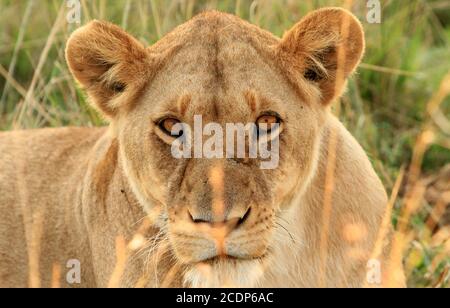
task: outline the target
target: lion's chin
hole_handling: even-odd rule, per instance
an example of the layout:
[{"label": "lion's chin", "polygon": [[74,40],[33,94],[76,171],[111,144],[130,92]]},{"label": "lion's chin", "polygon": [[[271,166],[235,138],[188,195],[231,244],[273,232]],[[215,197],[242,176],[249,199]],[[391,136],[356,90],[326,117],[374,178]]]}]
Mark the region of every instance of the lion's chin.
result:
[{"label": "lion's chin", "polygon": [[195,265],[187,271],[184,277],[184,281],[185,285],[194,288],[256,288],[264,273],[264,268],[262,260],[217,259],[209,262],[202,262]]}]

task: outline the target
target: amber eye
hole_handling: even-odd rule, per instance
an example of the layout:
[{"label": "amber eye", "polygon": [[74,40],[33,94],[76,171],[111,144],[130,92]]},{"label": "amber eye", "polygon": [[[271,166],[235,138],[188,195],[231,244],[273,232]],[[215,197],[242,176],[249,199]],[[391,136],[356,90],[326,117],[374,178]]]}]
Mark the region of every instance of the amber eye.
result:
[{"label": "amber eye", "polygon": [[279,115],[275,113],[271,112],[270,113],[264,114],[259,117],[256,122],[256,124],[258,128],[258,135],[265,134],[270,134],[274,128],[274,125],[279,124],[277,125],[281,124],[281,120]]},{"label": "amber eye", "polygon": [[168,118],[161,120],[158,125],[161,130],[166,134],[173,137],[179,137],[183,135],[183,133],[181,130],[180,132],[176,134],[172,134],[172,131],[175,125],[181,123],[180,121],[174,118]]},{"label": "amber eye", "polygon": [[271,115],[264,115],[259,118],[258,117],[257,123],[258,125],[265,124],[269,127],[277,123],[279,123],[279,119],[275,116]]}]

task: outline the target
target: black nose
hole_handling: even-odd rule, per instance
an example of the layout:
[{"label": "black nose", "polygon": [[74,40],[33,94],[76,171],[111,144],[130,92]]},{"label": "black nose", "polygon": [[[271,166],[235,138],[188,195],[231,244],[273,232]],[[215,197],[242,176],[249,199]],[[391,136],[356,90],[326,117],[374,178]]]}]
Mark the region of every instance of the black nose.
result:
[{"label": "black nose", "polygon": [[251,212],[251,206],[248,209],[239,213],[234,213],[233,216],[229,216],[224,220],[220,220],[214,219],[214,215],[211,213],[200,213],[194,214],[189,210],[188,210],[191,221],[196,224],[207,224],[211,225],[220,224],[231,225],[232,229],[236,229],[247,221],[250,216]]}]

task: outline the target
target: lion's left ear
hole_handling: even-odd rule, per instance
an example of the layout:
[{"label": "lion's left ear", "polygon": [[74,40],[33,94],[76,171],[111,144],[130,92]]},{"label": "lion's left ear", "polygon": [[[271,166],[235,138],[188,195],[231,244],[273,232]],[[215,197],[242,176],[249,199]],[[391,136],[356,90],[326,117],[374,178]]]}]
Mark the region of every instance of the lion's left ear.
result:
[{"label": "lion's left ear", "polygon": [[305,17],[289,31],[285,34],[278,48],[278,54],[286,69],[291,70],[294,75],[300,75],[308,81],[316,83],[320,87],[322,103],[326,105],[342,94],[347,79],[354,71],[362,59],[365,47],[364,34],[361,24],[353,14],[346,10],[339,8],[325,8],[313,12]]},{"label": "lion's left ear", "polygon": [[151,58],[142,44],[119,27],[106,22],[94,21],[76,30],[71,36],[67,44],[66,57],[71,72],[86,90],[95,107],[108,117],[113,118],[123,105],[133,100],[133,95],[138,92],[148,80],[152,69]]}]

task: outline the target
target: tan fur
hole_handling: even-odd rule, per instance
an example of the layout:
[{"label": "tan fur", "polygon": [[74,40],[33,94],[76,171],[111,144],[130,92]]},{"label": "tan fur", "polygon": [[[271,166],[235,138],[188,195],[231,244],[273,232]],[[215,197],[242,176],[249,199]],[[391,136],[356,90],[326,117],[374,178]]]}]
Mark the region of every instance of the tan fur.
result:
[{"label": "tan fur", "polygon": [[[217,12],[204,13],[176,29],[148,49],[115,25],[95,21],[75,31],[67,44],[67,61],[74,76],[86,90],[93,103],[111,122],[109,128],[68,128],[0,133],[0,287],[50,286],[55,265],[63,269],[70,258],[82,261],[82,287],[104,287],[111,283],[112,273],[123,272],[114,285],[126,287],[141,286],[165,286],[358,287],[364,285],[368,258],[372,251],[387,204],[386,193],[362,148],[330,112],[327,106],[344,91],[345,81],[358,65],[364,50],[362,26],[350,13],[340,9],[323,9],[308,15],[281,39],[233,16]],[[171,156],[169,142],[158,129],[156,121],[166,115],[174,116],[191,125],[194,115],[202,114],[204,123],[253,123],[260,113],[269,110],[278,112],[284,120],[280,143],[280,166],[274,170],[260,170],[258,160],[240,160],[176,159]],[[324,228],[323,218],[330,136],[337,136],[335,176],[325,259],[321,258],[321,241]],[[118,236],[130,244],[126,263],[120,268],[116,262]],[[250,206],[251,212],[245,223],[231,233],[219,222],[241,217]],[[190,221],[188,211],[192,214],[218,223],[199,226]],[[348,240],[347,227],[360,226],[362,239]],[[142,237],[147,240],[146,245],[136,250],[132,244]],[[203,261],[217,255],[233,255],[235,259],[217,258],[212,261]],[[304,78],[307,71],[316,73],[314,81]],[[63,276],[59,283],[70,288]],[[219,232],[226,232],[218,245]]]}]

